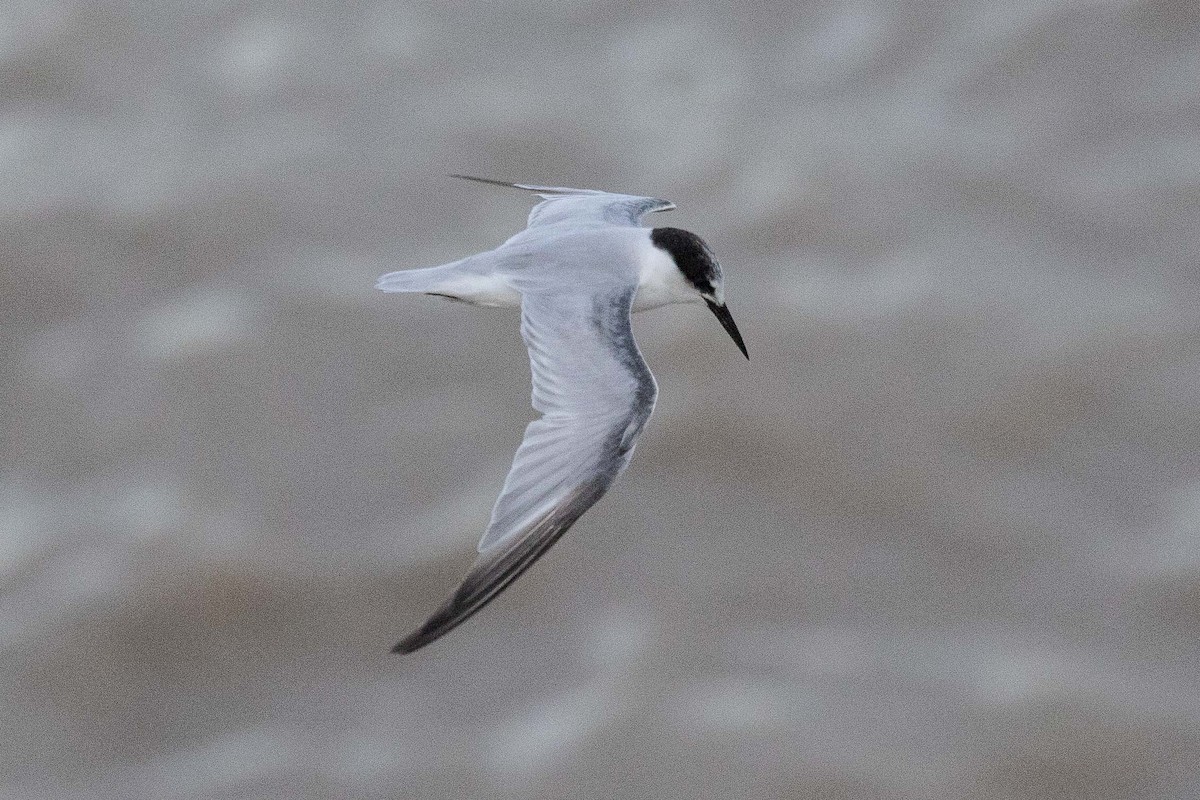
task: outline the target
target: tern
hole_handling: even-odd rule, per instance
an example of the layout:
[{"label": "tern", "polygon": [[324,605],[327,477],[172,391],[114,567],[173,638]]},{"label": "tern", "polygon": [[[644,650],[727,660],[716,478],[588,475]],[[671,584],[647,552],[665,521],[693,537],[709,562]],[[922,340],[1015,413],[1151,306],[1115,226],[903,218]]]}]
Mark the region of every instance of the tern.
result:
[{"label": "tern", "polygon": [[541,416],[528,425],[478,548],[479,556],[453,595],[419,628],[394,647],[393,652],[410,653],[434,641],[475,614],[543,555],[607,490],[629,463],[637,440],[655,405],[658,387],[631,333],[631,312],[672,304],[705,302],[747,359],[748,351],[725,303],[722,269],[707,244],[696,234],[672,227],[648,228],[641,223],[645,214],[675,209],[668,200],[591,190],[533,185],[454,175],[459,178],[536,193],[540,200],[529,214],[527,227],[495,249],[440,266],[391,272],[377,279],[381,291],[434,295],[480,306],[519,308],[532,374],[532,406]]}]

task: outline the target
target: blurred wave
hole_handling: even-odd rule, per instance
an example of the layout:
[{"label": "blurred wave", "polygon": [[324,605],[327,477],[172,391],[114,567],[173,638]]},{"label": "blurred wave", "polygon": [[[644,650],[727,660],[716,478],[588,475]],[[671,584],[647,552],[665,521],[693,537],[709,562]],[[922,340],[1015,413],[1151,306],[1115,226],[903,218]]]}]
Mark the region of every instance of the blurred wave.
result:
[{"label": "blurred wave", "polygon": [[[635,8],[617,2],[144,7],[66,2],[18,3],[0,13],[0,321],[0,431],[0,797],[464,797],[1191,798],[1200,790],[1200,469],[1200,304],[1194,257],[1200,243],[1200,11],[1192,2],[1055,2],[682,4]],[[747,366],[707,315],[680,307],[638,316],[636,333],[661,385],[659,407],[627,476],[542,562],[474,622],[413,659],[386,651],[451,589],[467,562],[529,415],[527,361],[513,315],[372,292],[378,273],[444,262],[496,244],[524,223],[525,199],[444,179],[453,172],[648,193],[678,202],[670,223],[701,232],[723,259],[730,303],[755,359]]]}]

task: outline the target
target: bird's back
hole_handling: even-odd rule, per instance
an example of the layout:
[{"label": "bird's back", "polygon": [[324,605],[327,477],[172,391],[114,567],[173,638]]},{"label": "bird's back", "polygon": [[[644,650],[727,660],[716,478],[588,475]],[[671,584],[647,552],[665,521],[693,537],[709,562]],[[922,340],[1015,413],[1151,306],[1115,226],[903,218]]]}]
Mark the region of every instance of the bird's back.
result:
[{"label": "bird's back", "polygon": [[557,288],[575,293],[591,290],[602,291],[621,286],[635,286],[639,281],[644,262],[653,248],[649,238],[649,229],[611,226],[581,227],[560,226],[526,229],[494,251],[498,268],[518,291],[553,291]]}]

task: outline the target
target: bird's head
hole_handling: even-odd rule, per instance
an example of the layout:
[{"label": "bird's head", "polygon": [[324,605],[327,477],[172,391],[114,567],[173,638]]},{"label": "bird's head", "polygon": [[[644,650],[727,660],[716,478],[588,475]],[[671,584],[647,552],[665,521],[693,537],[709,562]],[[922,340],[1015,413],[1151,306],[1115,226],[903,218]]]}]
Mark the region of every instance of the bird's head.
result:
[{"label": "bird's head", "polygon": [[748,360],[748,351],[724,301],[723,274],[719,263],[706,243],[696,234],[678,228],[661,227],[652,229],[651,240],[655,246],[669,254],[686,282],[709,307],[743,354]]}]

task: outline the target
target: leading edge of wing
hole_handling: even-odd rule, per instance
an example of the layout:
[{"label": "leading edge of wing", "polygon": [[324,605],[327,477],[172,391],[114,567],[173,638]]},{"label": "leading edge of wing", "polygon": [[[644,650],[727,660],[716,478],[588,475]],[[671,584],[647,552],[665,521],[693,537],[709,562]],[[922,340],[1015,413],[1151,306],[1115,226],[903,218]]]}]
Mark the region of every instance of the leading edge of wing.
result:
[{"label": "leading edge of wing", "polygon": [[524,572],[560,538],[607,490],[616,476],[601,473],[577,487],[517,536],[512,537],[510,546],[494,548],[481,554],[453,595],[419,628],[394,647],[392,652],[404,654],[413,652],[436,640],[474,615]]},{"label": "leading edge of wing", "polygon": [[457,174],[452,173],[451,177],[508,188],[513,188],[534,193],[544,200],[530,211],[528,225],[533,226],[573,220],[585,220],[591,217],[613,224],[622,225],[637,225],[646,213],[676,210],[676,205],[671,201],[659,198],[608,192],[599,190],[532,185]]},{"label": "leading edge of wing", "polygon": [[533,185],[451,173],[450,177],[491,185],[534,192],[558,195],[565,194],[592,195],[607,194],[599,190],[568,188],[570,187],[556,187]]}]

